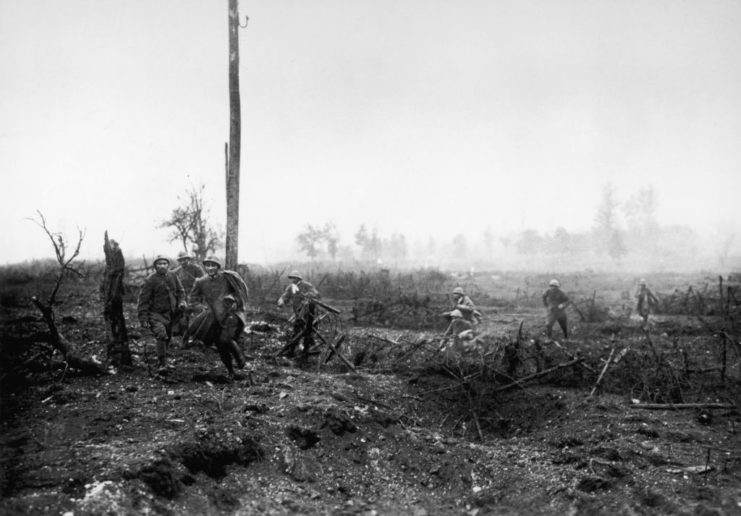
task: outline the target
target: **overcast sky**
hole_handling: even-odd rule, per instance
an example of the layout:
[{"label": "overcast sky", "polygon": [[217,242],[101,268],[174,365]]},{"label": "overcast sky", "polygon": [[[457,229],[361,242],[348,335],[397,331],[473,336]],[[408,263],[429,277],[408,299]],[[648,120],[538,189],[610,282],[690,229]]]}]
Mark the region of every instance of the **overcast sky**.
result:
[{"label": "overcast sky", "polygon": [[[411,0],[241,0],[240,11],[250,17],[248,28],[240,31],[242,120],[242,169],[240,262],[276,259],[273,247],[292,243],[304,224],[336,223],[347,245],[362,222],[384,234],[403,232],[410,238],[450,238],[458,232],[476,238],[490,225],[496,234],[532,228],[548,232],[561,225],[574,232],[591,227],[603,185],[613,183],[621,200],[650,185],[659,193],[659,222],[691,225],[706,235],[738,230],[738,200],[741,184],[741,1]],[[1,264],[52,254],[43,232],[26,219],[42,209],[52,227],[73,236],[76,225],[88,230],[83,255],[100,258],[104,229],[119,240],[128,256],[178,251],[155,225],[169,214],[187,188],[204,183],[214,221],[224,226],[224,143],[229,139],[227,0],[0,0],[0,166]]]}]

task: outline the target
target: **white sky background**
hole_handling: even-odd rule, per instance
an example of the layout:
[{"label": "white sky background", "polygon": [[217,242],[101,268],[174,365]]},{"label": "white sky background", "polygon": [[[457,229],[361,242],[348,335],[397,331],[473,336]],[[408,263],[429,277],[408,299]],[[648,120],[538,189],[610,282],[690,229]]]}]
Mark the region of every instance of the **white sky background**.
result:
[{"label": "white sky background", "polygon": [[[276,247],[295,251],[295,235],[307,224],[336,223],[347,246],[361,222],[383,233],[404,232],[410,241],[434,235],[442,242],[459,232],[477,239],[489,224],[497,235],[525,229],[580,231],[591,227],[604,184],[612,182],[621,200],[650,185],[659,194],[659,223],[687,224],[711,237],[721,231],[739,231],[738,204],[741,176],[741,2],[730,1],[406,0],[241,0],[240,11],[250,17],[248,29],[240,30],[242,122],[242,161],[240,261],[279,260]],[[224,143],[229,139],[227,0],[0,0],[0,214],[2,221],[0,265],[53,254],[43,232],[26,219],[42,209],[51,227],[74,237],[76,225],[88,229],[82,255],[100,259],[105,228],[129,256],[177,252],[157,223],[168,215],[188,187],[205,183],[213,220],[224,227]]]}]

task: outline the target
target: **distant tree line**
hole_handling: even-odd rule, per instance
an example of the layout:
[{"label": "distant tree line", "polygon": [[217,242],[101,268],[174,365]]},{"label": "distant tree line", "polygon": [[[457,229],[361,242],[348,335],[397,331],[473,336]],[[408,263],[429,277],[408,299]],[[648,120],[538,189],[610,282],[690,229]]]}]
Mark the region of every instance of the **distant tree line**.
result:
[{"label": "distant tree line", "polygon": [[[691,259],[698,251],[698,235],[686,226],[660,226],[656,216],[658,197],[653,187],[645,187],[621,202],[613,185],[604,186],[590,229],[574,232],[560,226],[550,232],[542,232],[529,228],[515,233],[499,234],[489,225],[479,236],[460,233],[448,239],[433,236],[409,238],[402,233],[381,234],[376,228],[362,223],[354,233],[350,242],[343,241],[335,223],[306,224],[295,238],[298,250],[310,260],[330,260],[334,262],[361,262],[394,267],[409,265],[446,265],[467,267],[475,262],[484,266],[508,260],[516,266],[526,257],[528,264],[533,265],[541,258],[547,263],[560,263],[579,260],[581,264],[606,263],[622,264],[631,260],[660,258],[665,261]],[[185,251],[189,250],[200,260],[223,247],[223,234],[211,224],[204,200],[204,186],[190,188],[179,200],[180,204],[158,226],[170,230],[169,241],[180,243]],[[722,262],[729,252],[732,236],[718,251],[718,259]]]}]

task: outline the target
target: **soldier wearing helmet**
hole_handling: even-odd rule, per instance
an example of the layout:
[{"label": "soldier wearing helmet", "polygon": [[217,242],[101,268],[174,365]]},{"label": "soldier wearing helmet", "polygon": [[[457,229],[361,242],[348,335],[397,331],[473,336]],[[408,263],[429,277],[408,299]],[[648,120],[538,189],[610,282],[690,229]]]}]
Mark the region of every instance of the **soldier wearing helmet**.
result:
[{"label": "soldier wearing helmet", "polygon": [[452,320],[444,335],[458,335],[465,331],[472,330],[475,324],[479,322],[482,314],[477,310],[475,305],[471,299],[465,293],[462,287],[455,287],[451,294],[453,301],[453,306],[451,310],[442,314]]},{"label": "soldier wearing helmet", "polygon": [[651,290],[647,287],[647,283],[645,279],[640,279],[638,291],[636,294],[637,303],[636,310],[643,320],[643,328],[647,326],[649,314],[653,310],[655,311],[658,305],[658,300]]},{"label": "soldier wearing helmet", "polygon": [[[198,265],[192,262],[192,257],[187,251],[181,251],[178,255],[177,261],[179,265],[171,271],[176,275],[181,282],[186,293],[190,293],[196,280],[205,274],[202,268]],[[184,344],[188,344],[189,338],[188,329],[192,310],[184,310],[180,315],[175,325],[174,334],[182,334],[182,340]]]},{"label": "soldier wearing helmet", "polygon": [[160,372],[164,373],[167,368],[167,348],[172,335],[172,326],[178,311],[186,308],[185,293],[180,280],[169,269],[170,262],[168,258],[160,255],[154,261],[155,272],[148,276],[142,286],[138,300],[137,312],[140,325],[144,328],[149,328],[156,339],[156,350]]},{"label": "soldier wearing helmet", "polygon": [[457,310],[460,311],[462,318],[473,323],[478,322],[477,319],[480,318],[480,314],[476,309],[475,305],[470,298],[465,293],[462,287],[455,287],[451,293],[454,304],[453,310]]},{"label": "soldier wearing helmet", "polygon": [[181,251],[178,256],[177,260],[180,265],[171,271],[176,274],[181,281],[186,292],[190,292],[196,280],[204,275],[203,269],[198,265],[192,262],[192,256],[188,253],[184,251]]},{"label": "soldier wearing helmet", "polygon": [[313,300],[321,297],[316,288],[309,282],[304,280],[299,272],[295,270],[288,275],[289,283],[276,303],[281,308],[286,302],[291,302],[294,314],[294,325],[288,343],[286,356],[291,357],[295,356],[295,351],[303,339],[303,345],[302,358],[306,358],[310,349],[314,343],[313,331],[315,311]]},{"label": "soldier wearing helmet", "polygon": [[241,370],[245,365],[246,361],[238,342],[239,336],[246,324],[246,309],[248,289],[240,275],[236,272],[222,269],[221,260],[214,256],[209,256],[203,262],[207,274],[196,280],[190,294],[191,299],[203,299],[207,309],[192,320],[189,332],[194,338],[202,341],[206,344],[215,344],[230,377],[234,377],[233,360]]},{"label": "soldier wearing helmet", "polygon": [[542,296],[544,306],[547,308],[547,317],[546,334],[549,339],[552,337],[552,328],[557,321],[562,331],[565,339],[568,339],[567,318],[565,309],[569,303],[569,299],[560,288],[559,280],[553,279],[549,283],[549,287]]}]

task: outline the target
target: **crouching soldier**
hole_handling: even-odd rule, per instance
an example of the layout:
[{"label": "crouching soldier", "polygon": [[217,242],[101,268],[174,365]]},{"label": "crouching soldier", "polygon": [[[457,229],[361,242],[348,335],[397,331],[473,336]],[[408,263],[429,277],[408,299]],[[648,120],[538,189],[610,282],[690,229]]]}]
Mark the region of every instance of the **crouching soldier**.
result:
[{"label": "crouching soldier", "polygon": [[137,310],[139,323],[144,328],[148,328],[156,338],[156,350],[159,368],[159,372],[164,373],[167,367],[167,348],[172,335],[172,325],[179,312],[186,308],[185,293],[180,280],[169,270],[170,260],[163,256],[158,256],[154,262],[155,272],[147,277],[139,294]]},{"label": "crouching soldier", "polygon": [[557,321],[563,333],[564,339],[568,339],[567,318],[565,310],[569,303],[569,299],[560,288],[560,284],[555,278],[549,282],[549,288],[543,295],[543,303],[547,310],[547,315],[546,336],[550,339],[552,336],[552,328]]},{"label": "crouching soldier", "polygon": [[443,336],[453,336],[457,338],[464,334],[472,336],[474,326],[480,322],[481,314],[476,308],[475,304],[465,293],[461,287],[456,287],[452,292],[452,296],[454,305],[451,311],[442,314],[449,318],[451,322]]},{"label": "crouching soldier", "polygon": [[189,332],[194,339],[203,341],[206,345],[214,344],[217,349],[230,377],[234,376],[233,361],[241,370],[245,365],[245,358],[238,343],[239,336],[246,324],[246,310],[248,291],[247,287],[238,272],[223,270],[219,258],[209,256],[203,261],[206,275],[196,280],[190,295],[191,299],[200,297],[206,305],[207,309],[193,319]]},{"label": "crouching soldier", "polygon": [[292,271],[288,276],[290,282],[276,303],[281,307],[287,302],[291,302],[294,314],[293,330],[288,342],[286,356],[290,358],[295,356],[296,349],[303,339],[303,348],[302,357],[306,358],[310,349],[314,344],[313,330],[314,326],[315,306],[313,300],[321,297],[316,288],[309,282],[304,280],[298,271]]}]

